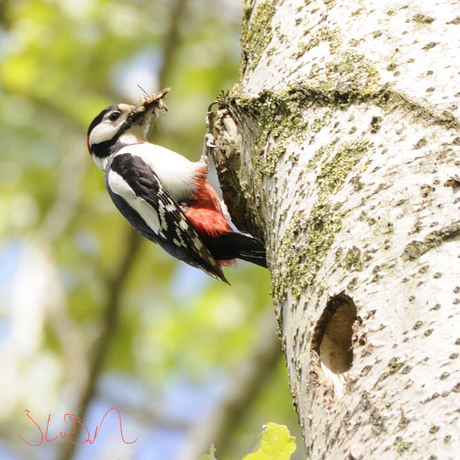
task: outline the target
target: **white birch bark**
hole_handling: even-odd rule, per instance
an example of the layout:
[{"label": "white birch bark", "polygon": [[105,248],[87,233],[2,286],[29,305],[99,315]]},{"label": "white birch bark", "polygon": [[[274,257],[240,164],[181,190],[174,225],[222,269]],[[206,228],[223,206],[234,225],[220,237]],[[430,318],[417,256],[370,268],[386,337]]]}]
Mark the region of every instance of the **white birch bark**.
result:
[{"label": "white birch bark", "polygon": [[243,25],[241,78],[230,94],[221,98],[214,155],[226,201],[237,226],[267,241],[275,309],[286,358],[293,400],[298,412],[307,450],[311,459],[393,459],[400,455],[420,459],[460,459],[460,185],[450,179],[460,172],[460,2],[452,0],[270,1],[246,2]]}]

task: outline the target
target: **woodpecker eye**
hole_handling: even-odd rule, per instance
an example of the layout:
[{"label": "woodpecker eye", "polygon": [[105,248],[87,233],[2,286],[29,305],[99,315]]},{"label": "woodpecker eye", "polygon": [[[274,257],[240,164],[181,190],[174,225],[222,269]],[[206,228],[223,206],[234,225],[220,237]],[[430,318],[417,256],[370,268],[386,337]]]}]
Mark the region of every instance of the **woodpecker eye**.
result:
[{"label": "woodpecker eye", "polygon": [[120,117],[121,113],[119,112],[113,112],[108,116],[110,117],[108,117],[110,121],[115,121]]}]

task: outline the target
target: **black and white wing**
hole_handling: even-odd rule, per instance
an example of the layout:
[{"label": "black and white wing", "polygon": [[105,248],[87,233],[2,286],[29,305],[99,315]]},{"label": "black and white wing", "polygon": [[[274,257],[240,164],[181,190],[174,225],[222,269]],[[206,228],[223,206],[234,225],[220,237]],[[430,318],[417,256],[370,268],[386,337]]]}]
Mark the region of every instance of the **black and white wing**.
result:
[{"label": "black and white wing", "polygon": [[114,156],[107,164],[105,170],[105,178],[107,189],[115,205],[121,213],[139,233],[151,241],[159,245],[172,256],[190,265],[201,269],[214,278],[218,278],[228,283],[221,269],[177,203],[163,186],[154,172],[141,157],[127,153],[123,153]]}]

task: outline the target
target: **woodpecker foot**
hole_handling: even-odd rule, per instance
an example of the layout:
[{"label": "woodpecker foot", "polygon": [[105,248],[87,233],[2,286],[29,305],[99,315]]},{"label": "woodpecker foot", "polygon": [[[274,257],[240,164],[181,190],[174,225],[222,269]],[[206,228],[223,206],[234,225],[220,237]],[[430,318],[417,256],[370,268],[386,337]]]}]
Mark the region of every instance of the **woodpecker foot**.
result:
[{"label": "woodpecker foot", "polygon": [[205,135],[205,143],[206,147],[211,148],[215,148],[216,146],[214,142],[214,136],[211,134],[209,133]]}]

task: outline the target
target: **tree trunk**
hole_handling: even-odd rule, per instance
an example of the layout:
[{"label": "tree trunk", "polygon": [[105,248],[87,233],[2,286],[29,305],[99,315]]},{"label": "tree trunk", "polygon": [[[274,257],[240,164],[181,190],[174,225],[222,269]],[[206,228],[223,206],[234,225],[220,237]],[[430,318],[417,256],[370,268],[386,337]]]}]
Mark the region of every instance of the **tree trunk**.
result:
[{"label": "tree trunk", "polygon": [[246,3],[243,19],[241,78],[229,94],[221,97],[216,124],[216,147],[213,154],[227,205],[237,227],[266,241],[276,316],[286,358],[292,394],[308,453],[312,459],[393,459],[404,453],[407,458],[450,459],[459,458],[460,369],[460,178],[454,178],[460,171],[459,103],[460,97],[460,4],[456,1],[383,2],[379,0],[347,1],[254,1]]}]

